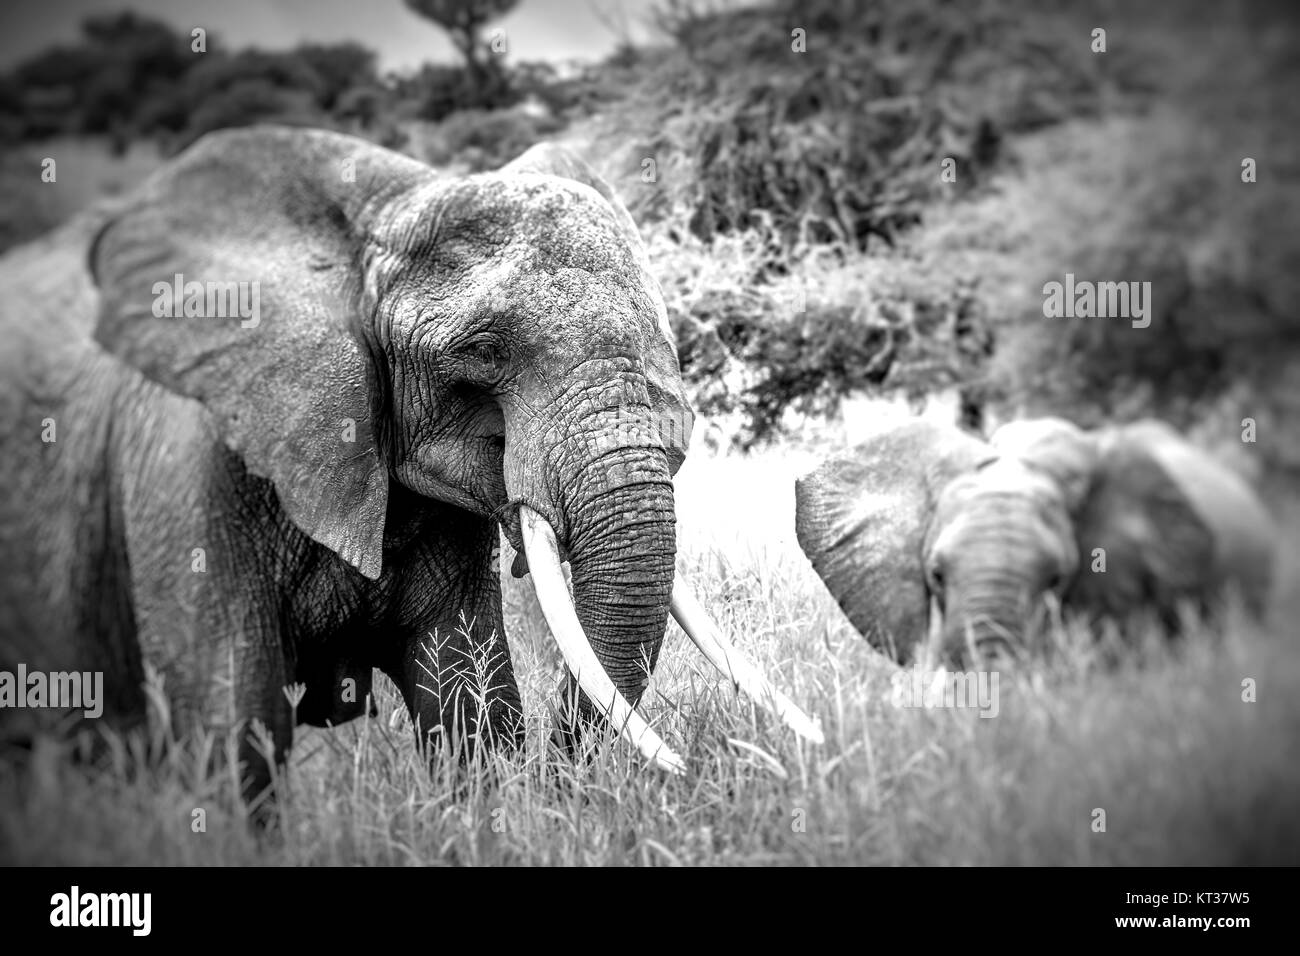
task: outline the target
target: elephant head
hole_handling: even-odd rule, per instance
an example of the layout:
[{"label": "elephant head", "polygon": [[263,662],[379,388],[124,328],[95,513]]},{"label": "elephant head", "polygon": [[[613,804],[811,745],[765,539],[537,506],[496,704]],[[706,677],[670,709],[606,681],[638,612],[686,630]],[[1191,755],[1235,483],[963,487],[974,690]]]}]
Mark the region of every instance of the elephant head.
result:
[{"label": "elephant head", "polygon": [[923,643],[927,659],[993,659],[1022,650],[1048,594],[1066,606],[1097,615],[1118,616],[1142,607],[1156,610],[1172,624],[1180,601],[1200,598],[1221,578],[1236,577],[1257,602],[1268,584],[1267,518],[1247,487],[1160,422],[1147,422],[1089,433],[1057,418],[1008,423],[985,442],[955,428],[917,420],[886,428],[851,452],[824,463],[797,483],[797,531],[801,546],[851,621],[871,640],[907,662]]},{"label": "elephant head", "polygon": [[[165,388],[202,404],[244,469],[271,482],[288,521],[366,578],[383,583],[394,487],[500,522],[512,546],[530,561],[539,597],[588,708],[595,704],[646,751],[671,765],[674,757],[633,711],[658,654],[674,592],[675,523],[672,478],[685,456],[693,425],[662,300],[635,227],[609,187],[580,161],[550,146],[537,147],[499,171],[457,179],[440,178],[429,166],[354,138],[326,132],[266,127],[211,134],[159,173],[108,223],[91,250],[90,265],[102,294],[97,342]],[[572,600],[557,571],[566,557],[572,568]]]}]

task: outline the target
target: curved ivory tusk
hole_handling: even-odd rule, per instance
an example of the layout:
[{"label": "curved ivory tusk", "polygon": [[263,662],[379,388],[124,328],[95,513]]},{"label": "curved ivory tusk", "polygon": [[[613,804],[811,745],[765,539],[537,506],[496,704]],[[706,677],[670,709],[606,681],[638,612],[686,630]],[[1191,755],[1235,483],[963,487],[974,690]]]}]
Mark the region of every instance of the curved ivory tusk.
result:
[{"label": "curved ivory tusk", "polygon": [[769,708],[788,726],[806,739],[819,744],[825,741],[819,724],[810,718],[782,693],[773,686],[757,667],[737,648],[724,638],[679,574],[674,584],[671,608],[673,616],[694,644],[714,666],[757,702]]},{"label": "curved ivory tusk", "polygon": [[616,687],[597,657],[578,620],[562,570],[556,538],[547,520],[527,506],[520,506],[520,515],[523,543],[534,587],[546,621],[568,667],[589,699],[602,710],[622,735],[656,766],[673,773],[685,773],[685,764],[633,708]]},{"label": "curved ivory tusk", "polygon": [[920,665],[923,670],[929,671],[938,668],[943,660],[944,631],[943,614],[943,609],[937,596],[931,595],[929,602],[929,628],[926,643],[920,658]]}]

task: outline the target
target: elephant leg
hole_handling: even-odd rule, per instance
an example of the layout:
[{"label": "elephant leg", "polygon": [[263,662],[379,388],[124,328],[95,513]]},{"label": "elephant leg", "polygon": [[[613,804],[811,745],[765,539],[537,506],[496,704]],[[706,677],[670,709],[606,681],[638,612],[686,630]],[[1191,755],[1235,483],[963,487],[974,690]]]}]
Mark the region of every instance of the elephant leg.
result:
[{"label": "elephant leg", "polygon": [[496,523],[454,508],[439,508],[439,517],[420,534],[417,544],[404,553],[398,631],[402,636],[393,656],[381,666],[400,689],[416,730],[418,744],[434,752],[451,750],[463,761],[471,759],[477,745],[515,747],[523,743],[522,705],[504,629],[497,558],[498,532]]},{"label": "elephant leg", "polygon": [[507,644],[502,633],[499,606],[496,610],[480,607],[460,618],[459,612],[434,623],[426,634],[406,641],[399,682],[421,744],[448,750],[463,760],[471,759],[477,745],[515,747],[522,743],[522,715],[520,697]]},{"label": "elephant leg", "polygon": [[235,729],[238,736],[238,755],[242,796],[251,809],[255,820],[266,823],[274,814],[274,796],[272,788],[276,768],[283,766],[292,742],[293,732],[292,706],[286,692],[289,682],[279,638],[267,640],[248,634],[236,642],[231,671]]},{"label": "elephant leg", "polygon": [[305,659],[300,650],[295,669],[295,682],[302,684],[305,689],[303,697],[296,710],[296,723],[324,727],[333,727],[364,716],[376,717],[378,713],[372,694],[372,668],[367,661],[359,661],[345,651],[326,647],[326,654],[317,659]]},{"label": "elephant leg", "polygon": [[[273,596],[258,594],[252,582],[230,571],[218,557],[204,572],[176,572],[170,568],[142,568],[143,577],[151,570],[157,575],[137,583],[137,601],[142,610],[139,628],[140,644],[146,661],[164,689],[170,712],[164,718],[177,740],[198,729],[215,730],[219,742],[233,733],[236,737],[242,796],[261,820],[273,805],[269,796],[275,765],[284,762],[292,741],[292,705],[284,689],[290,684]],[[175,585],[171,590],[158,586],[169,576]]]},{"label": "elephant leg", "polygon": [[[126,532],[138,639],[147,674],[157,675],[170,711],[149,719],[167,721],[171,735],[179,739],[199,729],[216,731],[219,746],[232,733],[236,735],[243,797],[263,819],[272,810],[269,794],[276,763],[284,760],[292,741],[292,705],[284,689],[292,682],[285,656],[286,636],[280,584],[283,556],[271,552],[284,535],[273,488],[268,482],[248,476],[215,439],[196,427],[191,442],[173,454],[143,454],[125,478]],[[139,449],[166,448],[143,433],[130,446]],[[159,488],[183,489],[171,495],[158,494]]]}]

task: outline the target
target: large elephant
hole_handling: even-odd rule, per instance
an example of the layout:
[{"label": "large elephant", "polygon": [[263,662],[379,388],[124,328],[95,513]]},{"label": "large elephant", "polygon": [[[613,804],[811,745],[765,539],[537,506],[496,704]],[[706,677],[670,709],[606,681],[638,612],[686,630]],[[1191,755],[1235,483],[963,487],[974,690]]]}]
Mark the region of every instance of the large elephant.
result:
[{"label": "large elephant", "polygon": [[[88,214],[1,261],[4,424],[0,666],[105,672],[108,717],[125,725],[144,718],[146,663],[160,674],[176,721],[267,727],[281,758],[291,743],[293,723],[334,724],[362,714],[374,667],[395,681],[421,736],[514,742],[521,736],[520,701],[504,630],[496,558],[499,527],[517,552],[517,577],[531,569],[539,600],[576,684],[579,718],[608,719],[660,766],[680,770],[680,760],[633,710],[656,662],[670,607],[709,656],[801,730],[816,730],[712,629],[676,575],[673,476],[686,454],[692,422],[662,301],[633,222],[606,183],[562,149],[538,146],[498,172],[448,180],[419,162],[341,134],[267,127],[208,135],[112,209]],[[242,741],[249,793],[259,791],[269,773],[246,729]],[[573,597],[559,569],[570,561]]]},{"label": "large elephant", "polygon": [[985,442],[953,427],[916,419],[884,428],[849,453],[830,459],[797,482],[797,536],[803,550],[853,624],[873,642],[905,661],[939,662],[1002,659],[1020,653],[1049,593],[1065,607],[1097,617],[1121,618],[1139,609],[1154,611],[1172,626],[1185,600],[1205,605],[1227,585],[1235,585],[1252,609],[1260,610],[1270,587],[1273,545],[1267,513],[1247,484],[1163,423],[1150,420],[1088,433],[1063,420],[1050,418],[1005,424]]}]

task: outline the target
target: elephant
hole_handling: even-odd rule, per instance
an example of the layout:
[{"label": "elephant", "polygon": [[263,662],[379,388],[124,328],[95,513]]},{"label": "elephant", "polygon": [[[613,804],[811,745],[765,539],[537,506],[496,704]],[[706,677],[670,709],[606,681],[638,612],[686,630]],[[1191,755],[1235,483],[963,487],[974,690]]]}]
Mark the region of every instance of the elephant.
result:
[{"label": "elephant", "polygon": [[1086,431],[1061,418],[1020,419],[1001,426],[986,441],[954,426],[916,418],[883,426],[854,449],[825,461],[796,482],[796,530],[800,546],[850,621],[868,639],[904,663],[1011,663],[1032,651],[1034,628],[1051,595],[1063,610],[1123,623],[1139,612],[1154,613],[1162,626],[1175,631],[1186,601],[1208,612],[1227,588],[1238,592],[1248,608],[1260,614],[1269,596],[1275,543],[1266,509],[1244,480],[1190,444],[1167,423],[1151,419]]},{"label": "elephant", "polygon": [[93,209],[0,261],[3,302],[4,505],[0,513],[0,666],[104,672],[105,718],[127,728],[148,720],[147,681],[159,677],[175,726],[223,726],[238,737],[247,796],[261,795],[272,776],[254,738],[260,723],[283,761],[297,724],[334,725],[363,715],[376,668],[397,686],[424,748],[436,737],[466,754],[485,743],[518,746],[522,731],[520,699],[503,622],[498,558],[500,533],[515,551],[514,576],[529,574],[568,669],[571,726],[609,723],[658,767],[680,773],[684,763],[634,709],[655,666],[670,611],[711,661],[798,731],[815,738],[819,729],[718,632],[676,570],[673,476],[685,458],[693,422],[662,297],[634,222],[607,183],[577,156],[542,143],[495,172],[445,178],[423,163],[338,132],[263,126],[211,133],[165,164],[133,194]]}]

